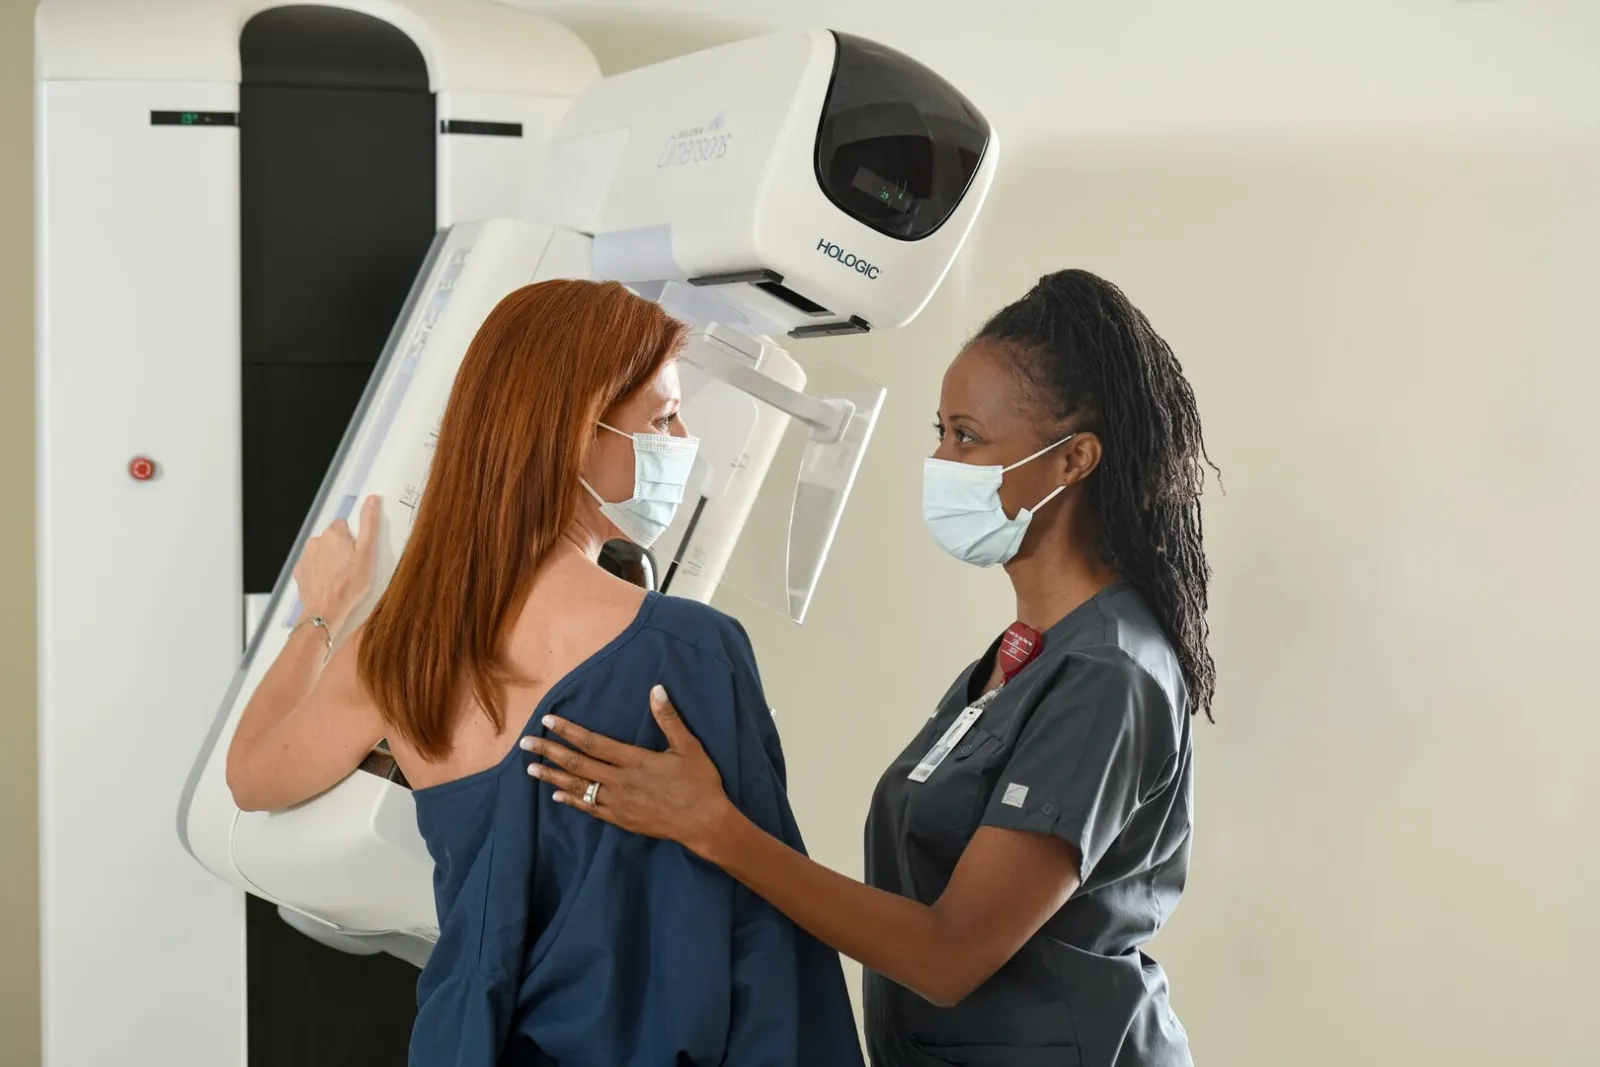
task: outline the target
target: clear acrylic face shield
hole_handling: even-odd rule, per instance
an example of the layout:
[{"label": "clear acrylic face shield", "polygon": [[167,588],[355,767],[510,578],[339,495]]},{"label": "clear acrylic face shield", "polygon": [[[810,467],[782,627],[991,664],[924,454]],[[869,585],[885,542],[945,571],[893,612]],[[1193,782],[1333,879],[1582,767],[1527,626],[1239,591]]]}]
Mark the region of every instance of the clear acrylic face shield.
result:
[{"label": "clear acrylic face shield", "polygon": [[[696,470],[674,524],[655,546],[655,572],[661,592],[713,603],[734,614],[751,603],[802,624],[814,596],[848,498],[883,406],[884,388],[845,368],[815,360],[803,365],[784,349],[717,322],[693,330],[679,363],[684,398],[681,412],[689,430],[702,441]],[[689,319],[674,303],[671,284],[660,298],[669,311]]]}]

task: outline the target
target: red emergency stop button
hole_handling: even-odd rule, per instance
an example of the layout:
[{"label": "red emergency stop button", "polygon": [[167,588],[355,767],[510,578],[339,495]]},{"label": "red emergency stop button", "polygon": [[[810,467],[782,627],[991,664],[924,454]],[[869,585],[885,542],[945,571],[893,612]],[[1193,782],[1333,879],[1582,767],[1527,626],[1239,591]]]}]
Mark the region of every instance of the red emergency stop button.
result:
[{"label": "red emergency stop button", "polygon": [[144,456],[137,456],[131,460],[128,466],[128,470],[131,477],[138,481],[148,481],[154,477],[157,471],[157,464],[151,459]]}]

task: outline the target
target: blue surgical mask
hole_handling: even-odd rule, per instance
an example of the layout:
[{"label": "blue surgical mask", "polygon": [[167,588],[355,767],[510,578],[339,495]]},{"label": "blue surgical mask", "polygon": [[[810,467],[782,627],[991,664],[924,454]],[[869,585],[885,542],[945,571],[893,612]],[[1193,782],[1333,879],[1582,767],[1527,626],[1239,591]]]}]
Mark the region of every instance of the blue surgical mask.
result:
[{"label": "blue surgical mask", "polygon": [[1033,515],[1066,488],[1059,486],[1031,509],[1021,509],[1015,517],[1006,517],[999,494],[1004,474],[1033,460],[1077,436],[1072,434],[1009,466],[968,464],[929,457],[924,463],[923,510],[925,521],[936,542],[955,558],[983,567],[1007,563],[1016,556]]},{"label": "blue surgical mask", "polygon": [[632,496],[621,502],[606,502],[586,480],[580,479],[582,485],[599,504],[601,513],[629,539],[642,548],[649,549],[670,526],[684,495],[698,447],[697,439],[658,434],[628,434],[600,422],[602,428],[632,439],[634,452],[635,482]]}]

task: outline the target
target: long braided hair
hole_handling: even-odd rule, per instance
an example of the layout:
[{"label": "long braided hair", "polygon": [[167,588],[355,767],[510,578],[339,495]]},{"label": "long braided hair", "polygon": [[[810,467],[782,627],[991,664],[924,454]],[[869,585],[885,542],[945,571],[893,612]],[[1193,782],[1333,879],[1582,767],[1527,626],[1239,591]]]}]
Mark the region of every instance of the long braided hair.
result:
[{"label": "long braided hair", "polygon": [[1043,276],[1026,296],[997,313],[977,335],[1008,350],[1045,415],[1075,432],[1093,432],[1101,438],[1104,453],[1090,485],[1098,516],[1099,551],[1106,563],[1134,585],[1153,606],[1174,648],[1191,695],[1191,714],[1204,710],[1210,719],[1216,670],[1208,646],[1208,585],[1211,572],[1203,548],[1200,499],[1209,462],[1194,393],[1170,347],[1117,287],[1086,271],[1066,270]]}]

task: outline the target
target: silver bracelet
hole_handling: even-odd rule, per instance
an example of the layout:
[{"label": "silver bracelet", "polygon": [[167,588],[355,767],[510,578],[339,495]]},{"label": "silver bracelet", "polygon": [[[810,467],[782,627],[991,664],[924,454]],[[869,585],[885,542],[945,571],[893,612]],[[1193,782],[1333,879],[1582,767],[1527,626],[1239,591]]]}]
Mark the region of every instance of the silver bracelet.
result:
[{"label": "silver bracelet", "polygon": [[325,619],[320,616],[309,616],[300,620],[296,627],[308,624],[322,629],[326,644],[324,663],[330,658],[333,647],[333,641],[331,629]]}]

